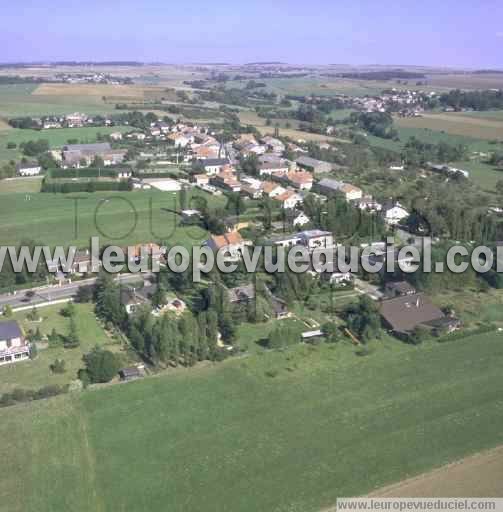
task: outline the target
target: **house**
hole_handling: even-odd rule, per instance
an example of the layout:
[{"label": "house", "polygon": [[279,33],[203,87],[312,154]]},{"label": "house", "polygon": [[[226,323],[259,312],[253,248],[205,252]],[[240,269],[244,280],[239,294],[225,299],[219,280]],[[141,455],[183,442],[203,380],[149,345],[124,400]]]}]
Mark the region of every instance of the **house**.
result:
[{"label": "house", "polygon": [[123,149],[118,149],[116,150],[112,150],[104,154],[102,158],[105,166],[115,165],[119,164],[123,162],[127,154],[127,150]]},{"label": "house", "polygon": [[130,381],[138,379],[143,377],[143,372],[138,367],[134,366],[134,367],[123,368],[118,372],[119,376],[122,381]]},{"label": "house", "polygon": [[222,169],[230,164],[229,160],[226,158],[210,158],[202,160],[198,160],[198,163],[203,167],[206,174],[211,175],[215,175],[222,171]]},{"label": "house", "polygon": [[218,158],[220,151],[220,145],[212,145],[206,146],[205,144],[193,149],[192,153],[194,158],[198,160],[214,159]]},{"label": "house", "polygon": [[335,285],[346,285],[352,283],[354,278],[352,274],[349,272],[333,272],[335,273],[328,274],[328,279],[330,284]]},{"label": "house", "polygon": [[249,303],[255,299],[255,287],[252,283],[247,285],[241,286],[233,288],[227,290],[228,299],[231,304],[235,304],[244,305]]},{"label": "house", "polygon": [[324,173],[331,172],[333,167],[331,163],[322,161],[306,156],[301,156],[295,160],[298,166],[310,172],[317,173]]},{"label": "house", "polygon": [[316,229],[314,230],[308,230],[298,233],[301,239],[301,243],[307,247],[311,251],[318,249],[334,248],[334,238],[331,232]]},{"label": "house", "polygon": [[303,202],[302,196],[293,190],[286,190],[286,191],[274,197],[273,199],[280,202],[283,209],[292,209]]},{"label": "house", "polygon": [[23,176],[35,176],[40,174],[42,167],[36,162],[28,162],[24,163],[20,163],[16,165],[16,170],[18,175]]},{"label": "house", "polygon": [[184,148],[193,143],[194,141],[194,136],[190,135],[187,135],[179,133],[175,133],[167,136],[168,139],[171,140],[176,148]]},{"label": "house", "polygon": [[380,212],[382,209],[382,205],[371,196],[367,194],[360,199],[355,201],[355,205],[361,210],[364,210],[370,212]]},{"label": "house", "polygon": [[344,183],[340,190],[344,195],[346,200],[349,201],[357,200],[362,198],[363,194],[362,190],[350,184]]},{"label": "house", "polygon": [[285,145],[280,140],[270,136],[266,136],[262,137],[261,142],[267,146],[273,153],[282,154],[285,150]]},{"label": "house", "polygon": [[311,222],[309,218],[304,212],[300,212],[293,220],[293,226],[298,227],[302,227]]},{"label": "house", "polygon": [[278,184],[273,182],[267,181],[262,183],[262,190],[264,194],[270,198],[274,198],[286,192],[286,189]]},{"label": "house", "polygon": [[388,282],[385,284],[384,291],[386,298],[393,298],[401,296],[414,295],[417,291],[412,285],[405,281],[400,281],[396,282]]},{"label": "house", "polygon": [[[104,158],[105,155],[112,155],[112,149],[110,143],[96,143],[92,144],[69,144],[63,147],[62,155],[63,159],[63,166],[80,167],[82,160],[87,166],[91,163],[95,157]],[[118,163],[122,162],[126,152],[122,153],[122,157]],[[126,150],[117,150],[120,152]]]},{"label": "house", "polygon": [[241,183],[241,192],[252,199],[259,199],[263,196],[263,192],[260,188],[256,188],[250,185],[245,184]]},{"label": "house", "polygon": [[454,317],[447,316],[422,293],[414,293],[416,294],[404,295],[382,301],[380,307],[380,313],[384,323],[391,330],[398,336],[406,336],[411,334],[418,326],[427,329],[435,334],[444,331],[450,332],[460,327],[460,321]]},{"label": "house", "polygon": [[362,198],[363,194],[362,190],[350,184],[345,183],[334,179],[328,178],[324,178],[317,184],[319,192],[325,195],[330,196],[336,193],[343,194],[346,200],[349,201],[357,200]]},{"label": "house", "polygon": [[273,315],[276,320],[279,320],[289,318],[291,314],[288,309],[286,302],[272,294],[270,296],[270,301]]},{"label": "house", "polygon": [[74,113],[65,116],[65,120],[66,124],[69,128],[80,127],[84,126],[87,120],[87,115],[79,113]]},{"label": "house", "polygon": [[398,224],[403,220],[409,216],[409,212],[403,208],[400,203],[396,202],[396,203],[384,207],[383,210],[384,219],[386,223],[391,226],[394,226]]},{"label": "house", "polygon": [[122,140],[123,137],[121,132],[114,132],[109,135],[110,139],[114,140],[115,141]]},{"label": "house", "polygon": [[209,247],[216,252],[220,250],[227,252],[228,260],[238,260],[242,257],[242,252],[249,242],[244,240],[236,230],[222,235],[214,235],[204,243]]},{"label": "house", "polygon": [[318,249],[333,248],[334,246],[334,238],[331,232],[317,230],[307,230],[295,234],[282,237],[275,237],[270,241],[274,244],[286,248],[298,245],[302,245],[306,247],[311,251]]},{"label": "house", "polygon": [[0,365],[5,365],[28,359],[30,355],[30,349],[28,344],[19,325],[16,321],[8,321],[4,322],[0,322]]},{"label": "house", "polygon": [[209,176],[205,174],[197,174],[192,176],[192,178],[195,184],[199,186],[202,185],[207,185],[209,182]]},{"label": "house", "polygon": [[289,164],[284,160],[279,159],[275,159],[271,160],[268,159],[264,161],[261,161],[258,166],[258,172],[260,176],[262,176],[274,174],[279,175],[288,173],[289,169]]},{"label": "house", "polygon": [[286,174],[283,179],[295,188],[301,190],[311,190],[313,183],[313,176],[311,173],[304,171],[291,171]]}]

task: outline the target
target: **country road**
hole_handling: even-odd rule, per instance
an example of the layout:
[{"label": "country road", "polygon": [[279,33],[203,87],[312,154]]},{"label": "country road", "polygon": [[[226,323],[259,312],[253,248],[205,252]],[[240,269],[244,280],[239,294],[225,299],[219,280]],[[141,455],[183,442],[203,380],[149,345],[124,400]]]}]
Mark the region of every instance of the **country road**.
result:
[{"label": "country road", "polygon": [[[0,311],[8,304],[13,308],[23,307],[32,305],[36,306],[44,303],[67,299],[74,297],[81,286],[92,285],[96,282],[96,278],[88,278],[90,279],[81,280],[61,285],[56,285],[40,287],[18,291],[17,293],[9,293],[0,295]],[[150,272],[145,274],[132,274],[118,275],[115,280],[121,284],[131,283],[150,276]],[[32,291],[34,295],[30,298],[26,294]]]}]

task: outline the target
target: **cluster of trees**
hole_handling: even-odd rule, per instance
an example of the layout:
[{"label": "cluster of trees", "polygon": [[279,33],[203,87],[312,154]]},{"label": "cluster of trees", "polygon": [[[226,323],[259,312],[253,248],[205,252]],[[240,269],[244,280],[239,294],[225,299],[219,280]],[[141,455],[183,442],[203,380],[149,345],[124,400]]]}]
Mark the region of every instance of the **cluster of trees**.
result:
[{"label": "cluster of trees", "polygon": [[316,227],[333,233],[337,233],[339,239],[347,238],[360,239],[381,237],[386,230],[383,220],[379,215],[360,210],[346,201],[342,194],[335,192],[326,202],[322,202],[310,194],[305,198],[303,209]]},{"label": "cluster of trees", "polygon": [[130,191],[133,185],[129,182],[124,180],[118,181],[100,181],[76,182],[62,182],[52,181],[44,178],[41,188],[41,192],[52,193],[61,193],[90,192],[90,193],[98,191]]},{"label": "cluster of trees", "polygon": [[348,122],[351,124],[375,136],[386,139],[394,139],[398,138],[398,133],[393,124],[393,119],[390,113],[384,112],[354,112],[349,115]]},{"label": "cluster of trees", "polygon": [[360,72],[342,73],[337,75],[343,78],[361,80],[380,80],[385,81],[395,79],[424,79],[427,77],[421,73],[407,71],[400,69],[396,69],[394,70],[372,71],[364,72]]},{"label": "cluster of trees", "polygon": [[37,140],[32,140],[20,143],[20,147],[24,155],[30,157],[37,157],[46,152],[50,150],[49,141],[45,139],[39,139]]},{"label": "cluster of trees", "polygon": [[423,142],[412,136],[406,143],[402,152],[402,160],[409,166],[416,167],[424,165],[427,162],[437,162],[442,163],[466,159],[468,148],[463,145],[451,145],[441,141],[436,144],[432,144]]},{"label": "cluster of trees", "polygon": [[478,111],[503,109],[503,90],[485,90],[463,91],[456,89],[440,96],[439,100],[442,106],[451,107],[457,110],[469,108]]},{"label": "cluster of trees", "polygon": [[53,397],[68,392],[68,385],[60,386],[62,385],[48,385],[36,390],[27,390],[19,388],[14,389],[12,392],[4,393],[0,398],[0,407],[7,407],[21,403]]},{"label": "cluster of trees", "polygon": [[[46,282],[47,278],[50,274],[43,258],[41,258],[34,272],[29,272],[25,264],[21,272],[14,272],[11,260],[7,253],[5,257],[0,275],[0,290],[10,290],[17,286],[20,286],[30,284],[34,285]],[[22,247],[28,247],[30,254],[32,254],[36,246],[43,246],[44,244],[31,240],[22,240],[16,248],[17,254]]]}]

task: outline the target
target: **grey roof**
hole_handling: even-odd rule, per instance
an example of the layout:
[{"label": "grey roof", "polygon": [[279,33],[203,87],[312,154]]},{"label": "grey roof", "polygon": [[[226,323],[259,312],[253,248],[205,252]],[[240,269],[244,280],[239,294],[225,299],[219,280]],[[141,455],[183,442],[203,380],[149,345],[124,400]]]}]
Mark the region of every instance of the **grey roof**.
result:
[{"label": "grey roof", "polygon": [[323,166],[330,166],[331,168],[332,164],[331,163],[319,160],[306,156],[302,156],[296,159],[296,163],[297,163],[302,166],[302,165],[314,167]]},{"label": "grey roof", "polygon": [[16,167],[17,170],[26,169],[36,168],[40,168],[41,167],[38,162],[33,161],[31,162],[22,162],[17,164]]},{"label": "grey roof", "polygon": [[436,306],[430,302],[428,298],[422,293],[410,295],[406,295],[383,301],[380,308],[380,314],[395,332],[411,332],[415,327],[427,324],[433,321],[441,319],[445,317],[444,313]]},{"label": "grey roof", "polygon": [[345,185],[345,183],[334,179],[328,178],[324,178],[317,184],[321,187],[323,187],[331,189],[335,191],[339,190],[341,188]]},{"label": "grey roof", "polygon": [[398,281],[396,282],[387,282],[385,286],[387,289],[391,290],[395,290],[400,293],[404,294],[413,293],[416,291],[414,287],[409,283],[405,281]]},{"label": "grey roof", "polygon": [[18,323],[15,321],[9,321],[5,322],[0,322],[0,340],[3,341],[22,337],[23,335]]},{"label": "grey roof", "polygon": [[69,144],[62,148],[66,151],[72,151],[93,152],[106,152],[111,150],[111,146],[110,143],[95,143],[91,144]]},{"label": "grey roof", "polygon": [[234,288],[228,290],[229,301],[232,303],[247,301],[251,300],[255,298],[255,288],[253,284],[246,285]]},{"label": "grey roof", "polygon": [[208,166],[221,166],[229,164],[229,160],[226,158],[217,158],[213,159],[209,159],[199,160],[199,162],[203,164],[203,166],[207,167]]}]

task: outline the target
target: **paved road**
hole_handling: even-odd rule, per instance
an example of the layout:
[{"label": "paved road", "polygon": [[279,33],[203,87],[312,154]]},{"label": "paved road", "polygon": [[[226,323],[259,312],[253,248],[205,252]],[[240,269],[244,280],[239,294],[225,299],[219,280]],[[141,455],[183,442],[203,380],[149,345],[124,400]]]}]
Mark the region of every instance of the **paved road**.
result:
[{"label": "paved road", "polygon": [[[32,305],[34,306],[42,303],[60,300],[70,298],[76,295],[79,286],[92,285],[96,282],[96,278],[89,279],[81,280],[59,286],[58,285],[34,288],[29,290],[21,290],[14,294],[4,294],[0,295],[0,311],[4,306],[9,305],[14,308]],[[115,279],[120,283],[131,283],[150,276],[151,274],[130,274],[120,275]],[[30,299],[25,295],[29,292],[35,293]]]}]

